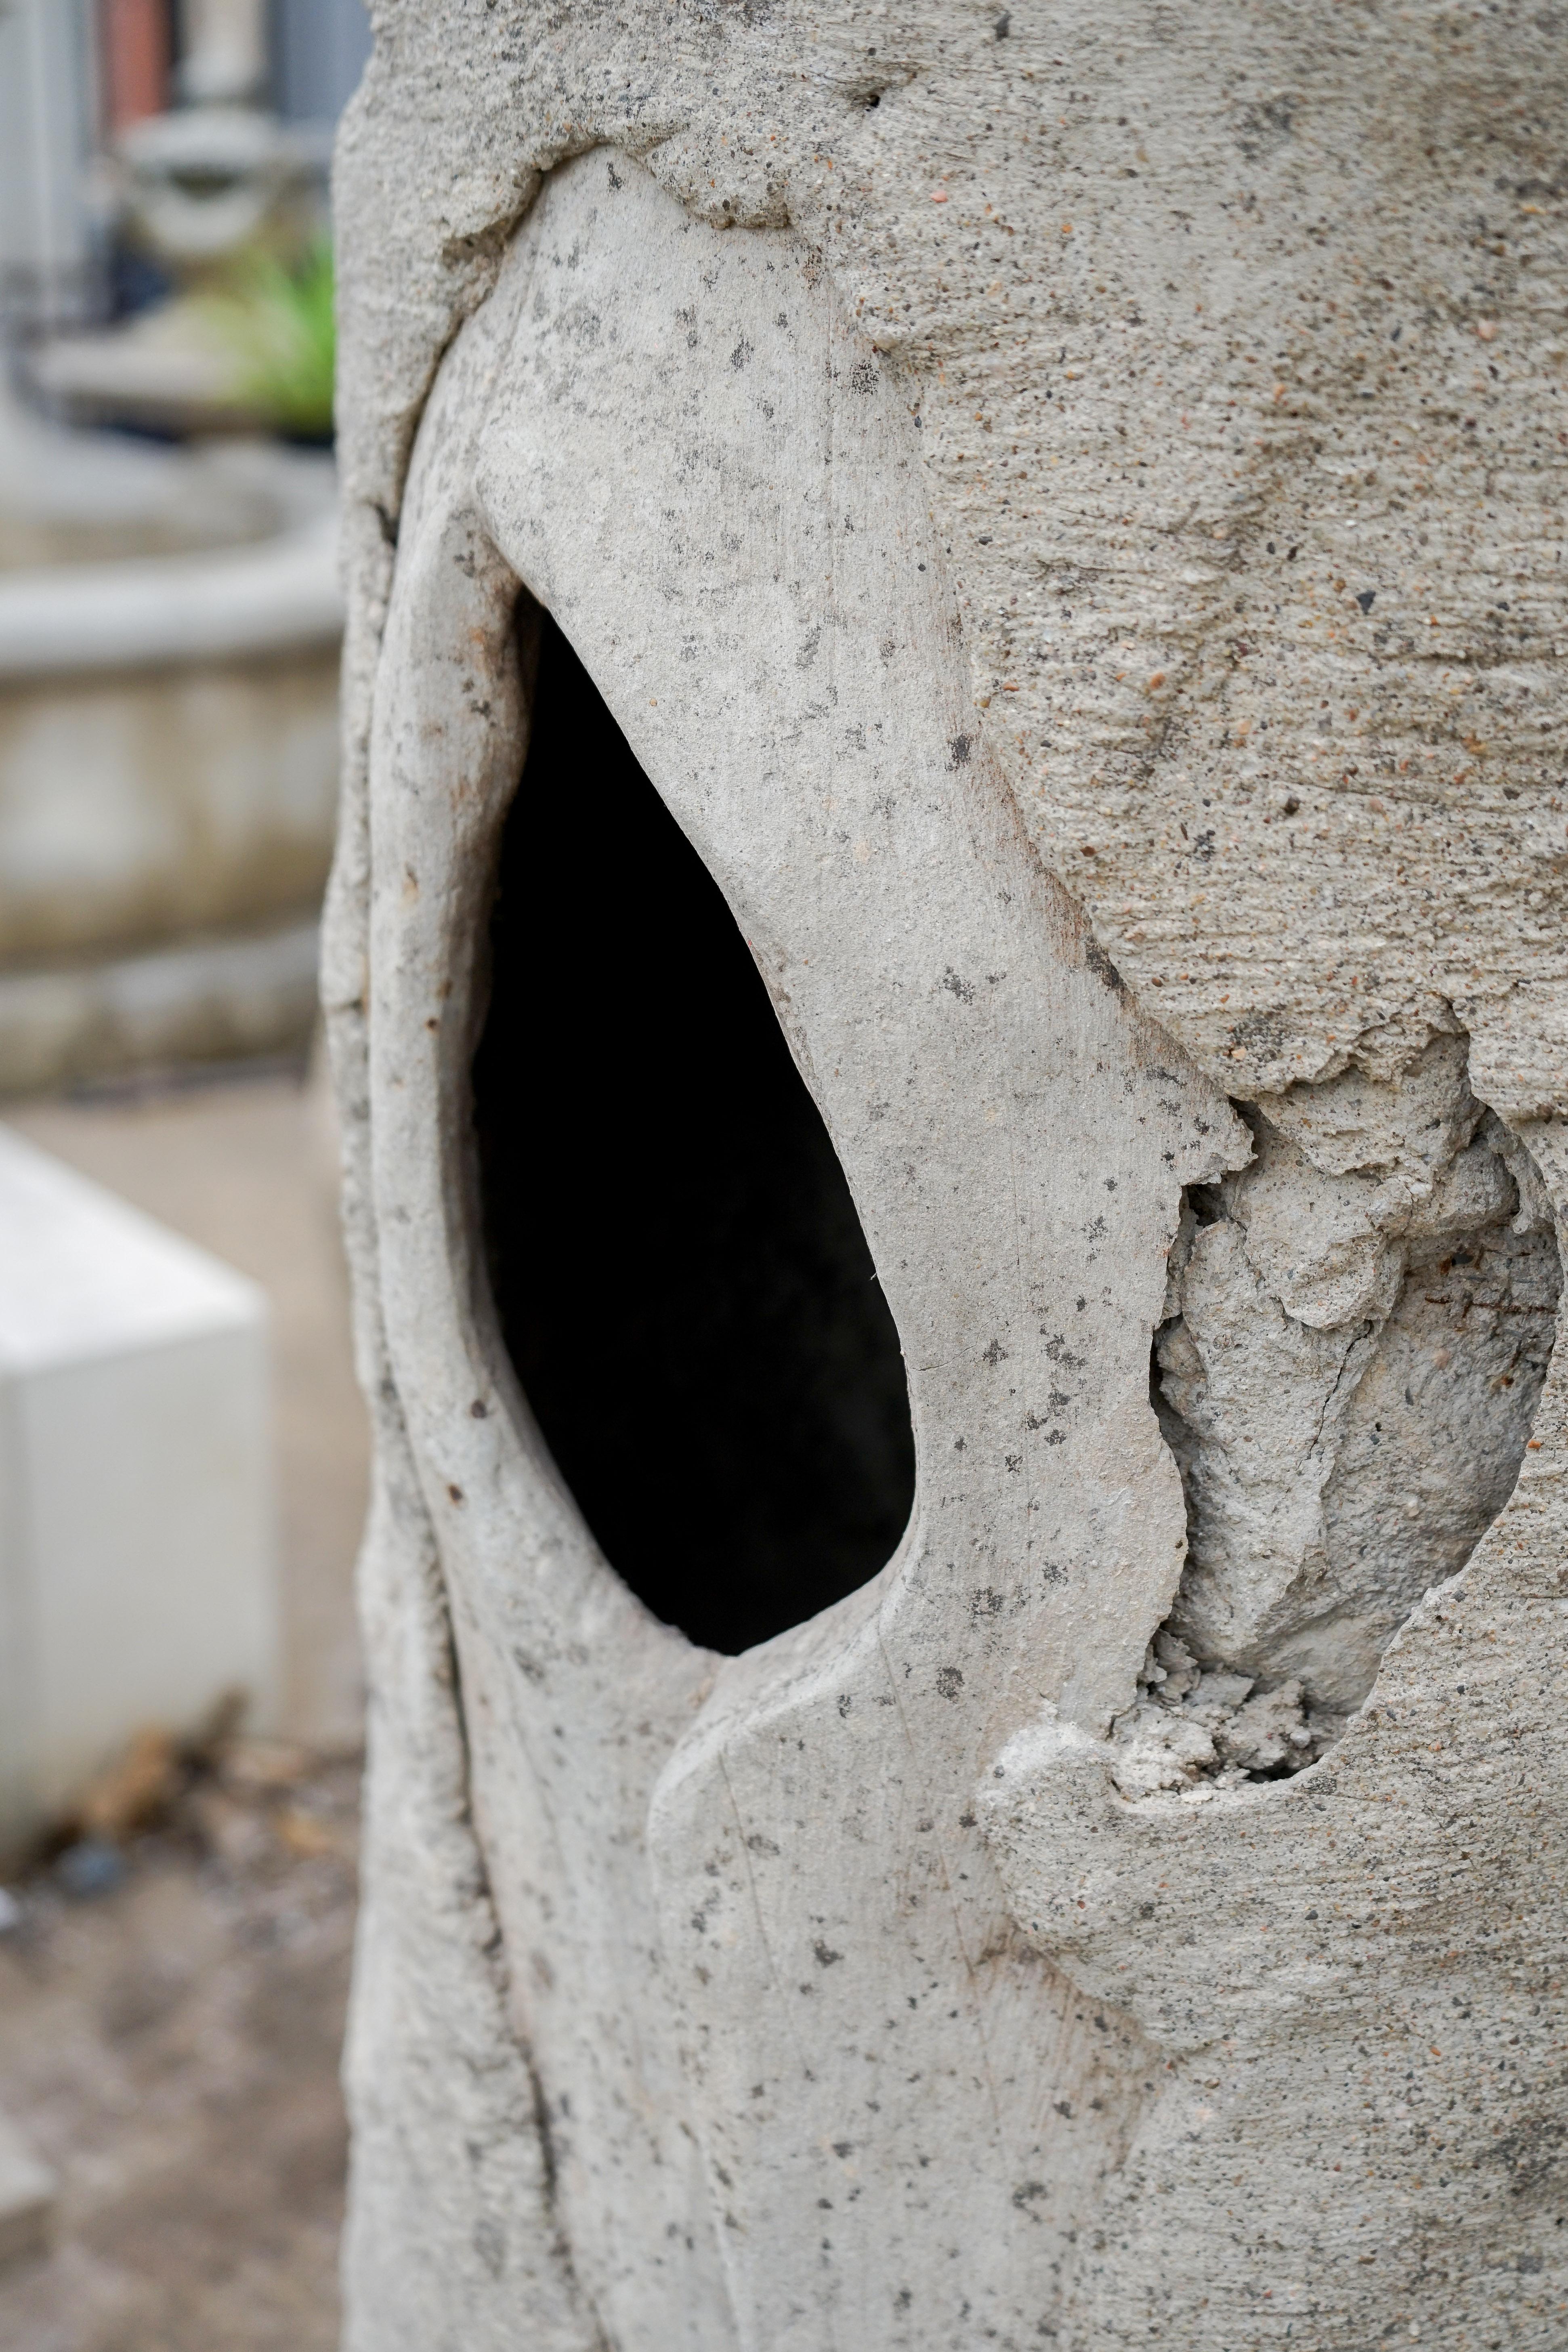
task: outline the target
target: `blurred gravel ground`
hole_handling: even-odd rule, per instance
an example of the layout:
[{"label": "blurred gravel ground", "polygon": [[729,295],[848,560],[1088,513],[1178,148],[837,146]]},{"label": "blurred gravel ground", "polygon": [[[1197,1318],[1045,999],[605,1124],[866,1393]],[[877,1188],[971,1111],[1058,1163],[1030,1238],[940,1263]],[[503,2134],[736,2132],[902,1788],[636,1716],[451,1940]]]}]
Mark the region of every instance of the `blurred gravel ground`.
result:
[{"label": "blurred gravel ground", "polygon": [[351,1580],[367,1476],[364,1414],[353,1380],[345,1285],[335,1228],[331,1129],[319,1090],[287,1074],[251,1073],[213,1084],[0,1108],[0,1119],[263,1283],[274,1310],[280,1550],[287,1673],[286,1732],[308,1751],[267,1772],[263,1751],[242,1742],[209,1759],[153,1832],[130,1843],[124,1884],[95,1900],[70,1901],[47,1872],[17,1886],[23,1922],[0,1938],[0,2105],[62,2180],[53,2252],[0,2268],[0,2352],[331,2352],[338,2334],[337,2253],[346,2143],[338,2071],[353,1929],[361,1696]]},{"label": "blurred gravel ground", "polygon": [[131,1843],[125,1884],[94,1901],[71,1901],[46,1874],[17,1887],[23,1921],[0,1940],[0,2103],[62,2181],[54,2252],[0,2269],[0,2346],[4,2352],[331,2352],[338,2330],[337,2242],[342,2213],[346,2132],[337,2075],[353,1923],[358,1765],[344,1759],[311,1769],[287,1789],[235,1788],[219,1769],[183,1798],[169,1826]]}]

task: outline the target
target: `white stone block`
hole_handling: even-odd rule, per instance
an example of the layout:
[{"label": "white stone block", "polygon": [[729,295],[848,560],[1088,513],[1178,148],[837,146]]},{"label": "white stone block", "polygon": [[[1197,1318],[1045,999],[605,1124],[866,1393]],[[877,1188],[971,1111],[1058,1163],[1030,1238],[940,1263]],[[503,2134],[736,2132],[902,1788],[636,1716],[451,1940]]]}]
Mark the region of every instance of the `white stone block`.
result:
[{"label": "white stone block", "polygon": [[265,1726],[275,1707],[279,1661],[266,1302],[258,1286],[0,1127],[0,1850],[30,1833],[139,1725],[191,1726],[226,1689],[242,1685],[252,1696],[252,1721]]}]

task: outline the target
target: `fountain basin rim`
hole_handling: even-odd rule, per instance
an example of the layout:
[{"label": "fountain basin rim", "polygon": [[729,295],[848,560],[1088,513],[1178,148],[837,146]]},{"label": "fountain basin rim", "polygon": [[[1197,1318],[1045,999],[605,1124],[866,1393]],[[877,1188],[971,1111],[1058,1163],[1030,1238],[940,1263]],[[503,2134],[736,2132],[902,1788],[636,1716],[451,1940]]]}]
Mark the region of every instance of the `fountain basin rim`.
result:
[{"label": "fountain basin rim", "polygon": [[191,555],[161,555],[88,564],[29,567],[0,577],[0,687],[26,685],[47,677],[155,667],[187,667],[236,656],[289,653],[329,647],[342,635],[342,604],[337,561],[338,528],[334,511],[259,543]]}]

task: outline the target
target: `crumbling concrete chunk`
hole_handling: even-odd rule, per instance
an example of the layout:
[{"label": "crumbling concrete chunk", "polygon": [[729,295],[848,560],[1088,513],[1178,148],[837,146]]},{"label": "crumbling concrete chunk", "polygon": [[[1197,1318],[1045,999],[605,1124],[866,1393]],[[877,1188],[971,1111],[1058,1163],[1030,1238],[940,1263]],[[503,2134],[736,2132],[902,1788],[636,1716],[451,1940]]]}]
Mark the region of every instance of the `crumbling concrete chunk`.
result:
[{"label": "crumbling concrete chunk", "polygon": [[1481,1112],[1467,1084],[1468,1040],[1452,1024],[1447,1034],[1429,1037],[1413,1053],[1405,1036],[1387,1031],[1359,1044],[1352,1064],[1336,1076],[1259,1098],[1259,1107],[1272,1125],[1296,1143],[1310,1163],[1326,1176],[1403,1171],[1415,1178],[1432,1174],[1462,1148]]},{"label": "crumbling concrete chunk", "polygon": [[[1461,1039],[1437,1038],[1399,1086],[1351,1070],[1324,1087],[1300,1087],[1260,1118],[1254,1162],[1201,1197],[1212,1220],[1179,1231],[1169,1290],[1181,1310],[1159,1333],[1155,1351],[1164,1431],[1184,1472],[1190,1547],[1169,1626],[1205,1665],[1226,1661],[1275,1685],[1299,1679],[1310,1706],[1341,1718],[1365,1698],[1386,1645],[1424,1590],[1457,1573],[1509,1496],[1523,1454],[1550,1358],[1562,1277],[1554,1234],[1533,1206],[1541,1181],[1529,1154],[1470,1096]],[[1328,1174],[1286,1133],[1346,1135],[1384,1137],[1389,1171]],[[1313,1097],[1333,1094],[1340,1107],[1324,1115]]]}]

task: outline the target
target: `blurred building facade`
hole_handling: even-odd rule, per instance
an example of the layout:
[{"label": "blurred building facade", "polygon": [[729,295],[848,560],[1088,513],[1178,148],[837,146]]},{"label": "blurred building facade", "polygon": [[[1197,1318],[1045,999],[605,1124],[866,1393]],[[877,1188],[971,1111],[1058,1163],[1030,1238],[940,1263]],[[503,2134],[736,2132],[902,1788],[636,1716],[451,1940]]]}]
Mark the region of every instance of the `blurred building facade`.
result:
[{"label": "blurred building facade", "polygon": [[371,33],[363,0],[272,0],[268,14],[272,103],[284,120],[292,122],[335,121],[357,84],[370,51]]},{"label": "blurred building facade", "polygon": [[259,105],[292,124],[331,126],[353,90],[370,50],[370,29],[363,0],[0,0],[0,331],[24,336],[92,319],[110,306],[106,205],[95,159],[133,124],[181,103]]},{"label": "blurred building facade", "polygon": [[76,0],[12,0],[0,13],[0,324],[46,328],[89,315],[97,295],[99,248],[89,171],[102,121],[103,98],[95,20]]}]

